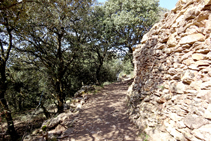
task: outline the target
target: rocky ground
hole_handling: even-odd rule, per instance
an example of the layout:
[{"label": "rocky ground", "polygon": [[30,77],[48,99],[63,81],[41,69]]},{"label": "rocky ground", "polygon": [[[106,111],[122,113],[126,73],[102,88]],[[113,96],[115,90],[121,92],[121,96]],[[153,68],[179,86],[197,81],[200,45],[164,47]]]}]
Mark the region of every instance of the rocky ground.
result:
[{"label": "rocky ground", "polygon": [[[126,96],[128,87],[131,83],[131,80],[126,80],[128,81],[118,82],[104,86],[104,88],[99,92],[89,97],[87,101],[80,106],[78,112],[74,112],[68,111],[70,112],[63,113],[52,119],[45,122],[51,124],[53,129],[48,131],[48,138],[63,141],[123,141],[142,141],[143,135],[141,136],[138,130],[135,125],[130,122],[127,112],[127,107]],[[35,130],[34,136],[37,137],[32,139],[33,135],[31,135],[25,138],[25,141],[30,140],[41,140],[45,135],[36,136],[37,134]],[[42,128],[45,123],[44,121]]]}]

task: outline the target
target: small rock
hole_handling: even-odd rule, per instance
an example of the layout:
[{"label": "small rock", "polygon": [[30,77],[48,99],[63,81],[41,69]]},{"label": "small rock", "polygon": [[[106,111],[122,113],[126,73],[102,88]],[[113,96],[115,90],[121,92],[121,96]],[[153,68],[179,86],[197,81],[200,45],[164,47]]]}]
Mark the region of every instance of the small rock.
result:
[{"label": "small rock", "polygon": [[210,130],[211,132],[211,124],[207,124],[209,125],[205,125],[199,128],[200,129],[195,129],[192,133],[194,136],[202,140],[206,141],[210,141],[211,134]]},{"label": "small rock", "polygon": [[204,125],[208,123],[208,121],[202,117],[201,116],[193,115],[187,115],[183,120],[184,124],[191,129],[197,129]]},{"label": "small rock", "polygon": [[211,4],[211,0],[204,0],[204,5],[210,5]]},{"label": "small rock", "polygon": [[202,49],[196,50],[196,53],[201,53],[206,54],[210,52],[210,49],[208,48],[204,48],[206,49]]},{"label": "small rock", "polygon": [[173,87],[173,91],[179,94],[183,94],[186,88],[186,85],[181,82],[180,82],[176,84],[177,85]]},{"label": "small rock", "polygon": [[206,60],[200,60],[196,62],[196,64],[198,67],[201,66],[209,66],[210,62]]},{"label": "small rock", "polygon": [[[211,91],[209,90],[202,90],[198,92],[197,97],[197,98],[201,98],[205,97],[208,93],[211,93]],[[207,98],[207,97],[206,96],[206,98]]]},{"label": "small rock", "polygon": [[193,72],[192,74],[192,72],[188,70],[189,71],[186,71],[184,75],[181,80],[182,80],[183,83],[190,84],[193,80],[194,76],[195,76]]},{"label": "small rock", "polygon": [[182,45],[185,44],[193,44],[194,42],[201,41],[205,41],[205,39],[204,35],[203,35],[199,33],[198,34],[194,34],[183,37],[180,41],[181,46]]},{"label": "small rock", "polygon": [[165,44],[158,44],[156,47],[156,49],[161,50],[164,48],[165,48]]},{"label": "small rock", "polygon": [[193,60],[197,61],[202,60],[206,57],[202,54],[193,54],[192,56]]},{"label": "small rock", "polygon": [[198,65],[194,64],[192,64],[188,66],[189,69],[198,71],[199,70]]},{"label": "small rock", "polygon": [[173,128],[169,128],[167,129],[170,134],[177,140],[184,140],[184,138],[183,134],[179,132],[176,130],[174,129],[176,128],[171,127]]},{"label": "small rock", "polygon": [[28,135],[24,137],[23,141],[30,141],[34,138],[30,135]]},{"label": "small rock", "polygon": [[82,107],[82,105],[80,104],[78,104],[75,110],[75,112],[78,111],[80,111]]},{"label": "small rock", "polygon": [[71,104],[71,100],[67,100],[66,103],[67,104]]},{"label": "small rock", "polygon": [[85,100],[83,98],[80,103],[81,105],[85,104]]},{"label": "small rock", "polygon": [[162,104],[166,102],[165,98],[160,98],[156,100],[157,103]]},{"label": "small rock", "polygon": [[201,88],[202,90],[206,89],[210,89],[211,85],[211,81],[207,81],[209,82],[202,83]]},{"label": "small rock", "polygon": [[178,42],[177,41],[174,35],[172,34],[171,34],[168,40],[167,44],[169,47],[173,47],[177,45]]},{"label": "small rock", "polygon": [[35,134],[39,133],[39,129],[35,129],[32,133],[32,135],[37,135]]},{"label": "small rock", "polygon": [[168,72],[170,75],[174,75],[178,73],[177,72],[176,69],[172,68],[170,68]]},{"label": "small rock", "polygon": [[191,82],[190,87],[194,89],[195,90],[200,91],[201,89],[202,81],[201,80],[199,81],[195,81]]},{"label": "small rock", "polygon": [[148,39],[148,34],[145,34],[142,39],[141,42],[143,45]]},{"label": "small rock", "polygon": [[180,129],[187,127],[186,126],[183,121],[178,121],[177,123],[177,127]]},{"label": "small rock", "polygon": [[206,111],[205,110],[205,114],[203,116],[206,118],[211,120],[211,106],[210,103]]},{"label": "small rock", "polygon": [[171,78],[174,80],[180,80],[181,78],[181,73],[180,75],[179,73],[175,75]]},{"label": "small rock", "polygon": [[170,113],[169,115],[169,119],[170,118],[174,121],[178,121],[182,119],[184,117],[179,116],[175,113]]}]

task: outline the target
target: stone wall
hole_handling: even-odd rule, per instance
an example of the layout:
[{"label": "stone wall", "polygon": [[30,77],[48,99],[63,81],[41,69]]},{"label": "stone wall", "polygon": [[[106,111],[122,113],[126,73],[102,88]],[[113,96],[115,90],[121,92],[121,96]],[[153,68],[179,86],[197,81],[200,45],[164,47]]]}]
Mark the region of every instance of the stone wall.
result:
[{"label": "stone wall", "polygon": [[137,46],[134,52],[135,76],[133,84],[129,87],[128,94],[128,100],[130,107],[129,113],[132,121],[145,133],[150,136],[150,141],[172,141],[177,140],[186,141],[207,141],[211,140],[211,57],[211,0],[179,0],[177,3],[175,8],[168,13],[166,13],[164,19],[155,25],[153,27],[143,38],[141,44]]}]

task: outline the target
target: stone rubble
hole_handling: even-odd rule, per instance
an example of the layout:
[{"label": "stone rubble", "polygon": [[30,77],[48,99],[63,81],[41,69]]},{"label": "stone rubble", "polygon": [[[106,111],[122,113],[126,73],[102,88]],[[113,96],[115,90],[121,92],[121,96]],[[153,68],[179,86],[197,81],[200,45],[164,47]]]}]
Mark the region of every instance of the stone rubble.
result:
[{"label": "stone rubble", "polygon": [[[87,94],[88,91],[92,91],[96,89],[95,88],[94,86],[82,86],[81,89],[76,92],[73,99],[71,100],[67,100],[65,104],[64,103],[64,108],[65,112],[51,118],[44,121],[40,129],[37,129],[33,131],[31,135],[28,135],[24,137],[23,141],[45,140],[44,139],[44,134],[46,134],[50,140],[56,140],[65,137],[73,132],[73,128],[72,130],[73,125],[76,121],[77,123],[77,116],[82,108],[83,104],[89,99],[90,95]],[[55,111],[56,108],[55,103],[54,105],[50,105],[47,110],[52,109],[50,110]],[[46,131],[45,131],[41,128],[45,128]],[[75,117],[73,120],[72,117]]]},{"label": "stone rubble", "polygon": [[90,85],[83,85],[80,90],[77,91],[74,95],[74,97],[80,97],[84,95],[82,94],[88,93],[86,92],[95,90],[95,87]]},{"label": "stone rubble", "polygon": [[150,137],[149,141],[174,141],[178,140],[185,141],[207,141],[211,140],[211,57],[211,0],[179,0],[174,8],[168,13],[166,13],[164,18],[159,23],[155,24],[149,32],[145,34],[140,45],[138,45],[133,53],[134,57],[135,73],[134,83],[129,87],[127,96],[130,107],[128,111],[130,115],[130,119],[145,133]]}]

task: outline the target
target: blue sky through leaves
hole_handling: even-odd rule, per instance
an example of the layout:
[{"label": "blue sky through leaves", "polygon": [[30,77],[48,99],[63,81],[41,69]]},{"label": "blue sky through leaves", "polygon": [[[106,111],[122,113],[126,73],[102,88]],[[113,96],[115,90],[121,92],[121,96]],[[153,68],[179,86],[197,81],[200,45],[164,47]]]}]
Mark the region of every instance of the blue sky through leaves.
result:
[{"label": "blue sky through leaves", "polygon": [[[170,10],[174,8],[176,3],[177,3],[178,0],[160,0],[160,6],[166,8]],[[108,0],[106,0],[98,0],[98,2],[104,2]]]}]

